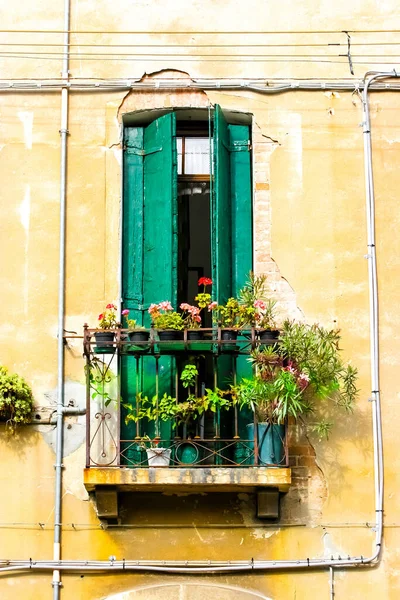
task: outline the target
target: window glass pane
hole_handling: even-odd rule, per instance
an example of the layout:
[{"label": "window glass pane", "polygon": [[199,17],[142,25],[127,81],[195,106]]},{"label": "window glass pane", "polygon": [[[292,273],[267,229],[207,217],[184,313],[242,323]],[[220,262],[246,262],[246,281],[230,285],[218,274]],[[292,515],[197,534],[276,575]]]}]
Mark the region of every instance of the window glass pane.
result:
[{"label": "window glass pane", "polygon": [[181,174],[182,174],[182,138],[178,138],[180,137],[176,138],[177,146],[177,169],[178,175]]},{"label": "window glass pane", "polygon": [[210,170],[209,142],[209,138],[185,138],[185,174],[209,174]]}]

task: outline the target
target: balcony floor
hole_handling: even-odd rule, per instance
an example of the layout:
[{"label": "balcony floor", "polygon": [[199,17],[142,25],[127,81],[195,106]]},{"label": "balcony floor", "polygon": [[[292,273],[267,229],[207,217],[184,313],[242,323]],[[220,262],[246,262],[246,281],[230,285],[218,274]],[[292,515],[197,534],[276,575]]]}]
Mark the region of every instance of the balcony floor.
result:
[{"label": "balcony floor", "polygon": [[291,483],[291,468],[255,467],[180,467],[176,468],[160,467],[141,468],[93,467],[84,469],[84,483],[86,490],[90,492],[101,486],[103,488],[111,486],[121,492],[158,492],[181,493],[224,492],[253,492],[260,488],[276,488],[283,492],[287,492]]}]

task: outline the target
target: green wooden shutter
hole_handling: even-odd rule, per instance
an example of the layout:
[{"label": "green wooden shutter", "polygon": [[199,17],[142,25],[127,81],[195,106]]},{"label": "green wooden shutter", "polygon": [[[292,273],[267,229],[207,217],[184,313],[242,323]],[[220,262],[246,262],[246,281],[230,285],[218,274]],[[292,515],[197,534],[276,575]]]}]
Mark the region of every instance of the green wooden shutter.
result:
[{"label": "green wooden shutter", "polygon": [[163,300],[169,300],[176,309],[177,299],[177,254],[178,250],[177,227],[177,174],[176,133],[175,114],[171,113],[156,120],[147,127],[144,132],[144,250],[143,273],[144,304],[147,309],[151,302],[157,303]]},{"label": "green wooden shutter", "polygon": [[[211,221],[213,298],[221,304],[231,296],[236,296],[246,281],[249,271],[253,269],[252,201],[251,172],[250,134],[248,126],[227,124],[220,106],[216,104],[214,116],[214,185],[211,209]],[[218,386],[225,388],[232,377],[233,360],[226,356],[220,356],[218,360]],[[251,375],[251,367],[245,356],[239,356],[236,361],[237,380]],[[251,416],[248,411],[241,411],[239,418],[239,433],[242,438],[247,438],[246,423],[250,422]],[[221,431],[227,438],[232,432],[232,416],[222,415]]]},{"label": "green wooden shutter", "polygon": [[[135,318],[139,324],[150,326],[150,319],[148,312],[149,304],[169,299],[176,307],[177,295],[177,166],[175,132],[175,115],[171,113],[154,121],[145,128],[126,128],[124,138],[124,185],[123,220],[123,306],[130,310],[130,318]],[[150,397],[155,394],[155,362],[152,358],[142,359],[137,374],[135,357],[125,355],[121,360],[121,385],[123,402],[133,403],[138,390]],[[162,357],[159,362],[159,393],[171,392],[174,375],[174,366],[170,357]],[[123,409],[121,415],[121,439],[133,439],[136,430],[134,424],[125,425]],[[161,437],[170,437],[170,424],[163,424]],[[155,425],[151,424],[143,434],[153,435]],[[139,390],[135,384],[139,381]]]},{"label": "green wooden shutter", "polygon": [[213,159],[214,181],[211,211],[212,217],[212,274],[214,299],[223,303],[232,295],[236,295],[243,286],[253,265],[252,202],[250,136],[249,126],[227,124],[220,106],[216,104],[214,118],[214,155]]},{"label": "green wooden shutter", "polygon": [[232,292],[235,296],[246,282],[249,273],[253,268],[253,229],[251,171],[250,133],[248,126],[236,125],[228,125],[230,146],[231,217],[232,243]]},{"label": "green wooden shutter", "polygon": [[[231,202],[232,208],[231,212],[232,226],[232,294],[237,295],[247,280],[249,272],[253,269],[253,217],[252,202],[250,132],[248,126],[236,125],[229,125],[231,155],[230,153],[231,179]],[[243,410],[239,412],[238,426],[240,438],[247,439],[248,433],[246,425],[253,421],[253,414],[248,410]],[[238,356],[236,363],[237,380],[246,377],[251,377],[252,368],[246,356]]]},{"label": "green wooden shutter", "polygon": [[232,295],[232,260],[231,237],[231,195],[230,172],[230,142],[228,125],[224,117],[220,106],[216,104],[214,116],[214,141],[213,148],[214,154],[213,158],[214,178],[213,194],[211,200],[211,230],[213,299],[220,303],[224,303]]}]

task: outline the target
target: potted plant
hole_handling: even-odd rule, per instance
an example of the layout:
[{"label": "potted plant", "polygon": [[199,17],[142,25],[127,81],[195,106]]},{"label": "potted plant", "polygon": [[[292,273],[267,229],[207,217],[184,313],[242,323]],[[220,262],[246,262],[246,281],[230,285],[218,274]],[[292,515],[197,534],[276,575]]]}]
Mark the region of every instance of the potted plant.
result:
[{"label": "potted plant", "polygon": [[169,466],[170,462],[171,454],[171,449],[162,447],[159,444],[160,440],[157,438],[151,439],[147,434],[138,440],[137,445],[140,449],[146,451],[148,463],[149,467],[165,467]]},{"label": "potted plant", "polygon": [[232,297],[224,304],[219,305],[215,302],[210,303],[209,310],[213,312],[213,320],[221,329],[221,340],[230,342],[231,341],[236,341],[238,334],[238,330],[244,325],[245,321],[243,318],[243,309],[236,298]]},{"label": "potted plant", "polygon": [[258,439],[258,451],[260,461],[265,464],[281,464],[284,456],[283,440],[285,427],[288,418],[302,419],[313,415],[316,419],[311,429],[321,436],[328,436],[333,423],[318,417],[319,402],[331,401],[335,407],[351,410],[357,393],[356,382],[357,370],[350,365],[345,365],[341,359],[339,346],[340,336],[338,330],[328,330],[318,325],[308,325],[291,321],[285,321],[279,345],[253,351],[251,357],[255,370],[254,377],[241,380],[237,386],[232,388],[234,401],[241,407],[248,407],[255,413],[258,433],[254,437],[254,424],[249,424],[249,439]]},{"label": "potted plant", "polygon": [[[227,393],[219,390],[206,389],[204,396],[197,396],[195,391],[198,374],[197,366],[188,363],[182,371],[180,378],[182,385],[188,392],[185,400],[178,402],[176,397],[166,394],[159,398],[155,396],[150,399],[138,393],[135,405],[123,404],[128,411],[125,420],[127,424],[131,420],[135,422],[145,419],[149,421],[172,421],[173,430],[180,425],[184,426],[184,431],[191,427],[196,420],[208,410],[215,413],[219,410],[228,410],[232,405],[231,400],[226,397]],[[175,445],[175,455],[177,462],[184,464],[192,464],[198,460],[203,449],[194,442],[186,439]],[[156,433],[159,426],[156,425]]]},{"label": "potted plant", "polygon": [[243,309],[243,318],[249,326],[254,327],[257,331],[259,339],[265,344],[275,344],[279,336],[279,332],[276,322],[277,304],[275,300],[266,297],[266,275],[261,275],[257,276],[250,272],[249,279],[245,285],[240,291],[239,296],[239,302]]},{"label": "potted plant", "polygon": [[102,331],[96,331],[94,334],[96,341],[96,346],[95,351],[105,352],[109,351],[110,353],[114,352],[113,344],[115,335],[114,331],[109,331],[118,328],[117,317],[117,309],[116,305],[109,303],[106,307],[103,313],[98,316],[98,328]]},{"label": "potted plant", "polygon": [[30,422],[33,408],[33,396],[31,388],[23,378],[16,374],[10,374],[5,366],[0,366],[0,420],[5,422],[10,431],[14,434],[16,427],[20,424]]},{"label": "potted plant", "polygon": [[130,311],[128,309],[124,309],[121,314],[125,319],[127,327],[129,330],[128,334],[130,341],[135,342],[147,342],[149,338],[149,331],[142,326],[138,325],[136,319],[129,319],[128,316]]},{"label": "potted plant", "polygon": [[175,311],[169,301],[164,301],[157,304],[151,304],[148,310],[151,317],[153,329],[157,329],[160,341],[164,341],[179,340],[183,338],[184,320],[181,314]]},{"label": "potted plant", "polygon": [[183,312],[184,326],[187,330],[187,340],[198,340],[202,339],[201,324],[200,308],[186,303],[181,303],[180,308]]}]

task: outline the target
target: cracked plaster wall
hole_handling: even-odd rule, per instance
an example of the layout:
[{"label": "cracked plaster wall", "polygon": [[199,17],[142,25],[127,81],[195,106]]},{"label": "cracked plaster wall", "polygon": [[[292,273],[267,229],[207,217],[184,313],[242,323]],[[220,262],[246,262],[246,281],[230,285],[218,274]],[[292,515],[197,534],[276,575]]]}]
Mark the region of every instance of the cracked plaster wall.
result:
[{"label": "cracked plaster wall", "polygon": [[[288,558],[342,553],[365,554],[371,546],[374,532],[366,524],[373,519],[372,461],[368,393],[368,321],[366,281],[362,159],[362,135],[358,127],[360,112],[347,93],[336,97],[298,93],[277,97],[212,92],[206,94],[136,94],[107,93],[97,96],[71,95],[68,166],[67,329],[80,332],[84,320],[93,323],[106,302],[116,298],[121,154],[118,148],[120,131],[117,111],[162,106],[207,106],[208,99],[227,108],[250,111],[255,117],[254,137],[256,224],[256,268],[269,274],[272,290],[281,304],[282,313],[340,326],[343,330],[345,353],[360,369],[360,400],[354,417],[338,422],[329,444],[314,439],[311,446],[299,430],[293,429],[294,451],[291,458],[299,482],[284,499],[283,516],[293,527],[266,527],[254,519],[253,498],[233,497],[210,504],[209,497],[166,499],[168,510],[153,508],[143,496],[136,504],[125,498],[124,517],[132,529],[102,530],[82,485],[83,449],[79,422],[70,424],[64,470],[63,556],[106,559],[111,555],[144,558]],[[2,316],[1,360],[32,381],[37,402],[50,405],[54,398],[56,363],[57,289],[58,183],[58,101],[55,97],[18,95],[16,106],[1,97],[2,143],[0,168],[8,184],[3,203],[3,223],[7,223],[7,235],[2,237],[2,254],[13,242],[13,259],[3,266],[2,287],[7,297],[7,313]],[[395,415],[398,407],[394,373],[398,354],[397,317],[393,313],[398,275],[397,222],[397,169],[399,125],[394,94],[373,98],[374,155],[376,175],[380,270],[382,329],[382,376],[388,479],[386,510],[388,522],[396,523],[397,456],[392,450],[397,435]],[[52,552],[53,471],[54,453],[33,426],[11,441],[3,434],[0,440],[2,460],[0,479],[8,495],[2,499],[2,522],[1,555],[49,557]],[[383,566],[371,572],[343,573],[337,579],[338,597],[364,598],[382,588],[388,600],[398,596],[397,529],[387,529]],[[308,598],[311,587],[322,596],[328,591],[326,574],[247,576],[246,586],[270,597]],[[80,340],[72,340],[66,354],[67,396],[82,396],[83,376]],[[64,576],[69,597],[99,598],[98,589],[89,576],[80,577]],[[123,580],[117,576],[100,576],[104,595],[144,585],[144,576],[130,575]],[[22,578],[1,579],[0,590],[3,598],[22,596]],[[29,577],[31,598],[44,597],[50,588],[48,577]],[[231,585],[243,585],[243,577],[227,576]],[[32,112],[32,119],[21,118],[20,113]],[[33,345],[40,339],[40,351]]]}]

